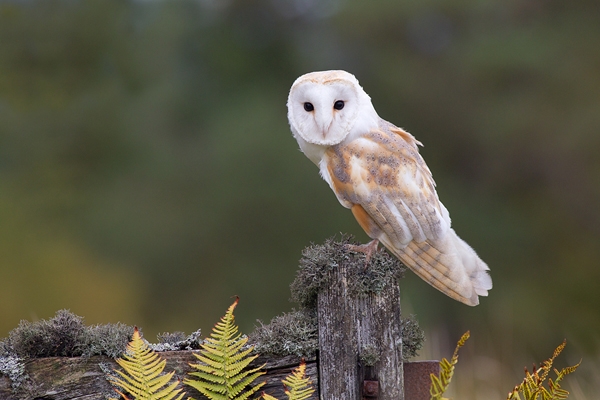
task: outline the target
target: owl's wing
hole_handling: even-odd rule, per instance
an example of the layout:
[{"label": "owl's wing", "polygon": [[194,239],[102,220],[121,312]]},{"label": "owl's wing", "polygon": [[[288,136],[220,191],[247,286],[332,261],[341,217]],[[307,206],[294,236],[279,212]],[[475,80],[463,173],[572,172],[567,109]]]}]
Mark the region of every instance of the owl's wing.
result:
[{"label": "owl's wing", "polygon": [[448,213],[438,198],[431,172],[418,151],[417,145],[420,144],[412,135],[388,123],[381,123],[380,129],[372,131],[346,145],[340,145],[329,148],[326,153],[327,173],[330,179],[330,184],[342,204],[348,208],[358,205],[362,207],[366,213],[388,237],[392,244],[398,247],[404,247],[413,240],[420,242],[439,239],[448,231],[450,224]]},{"label": "owl's wing", "polygon": [[451,297],[467,304],[474,305],[478,303],[478,295],[486,295],[491,283],[485,263],[478,258],[474,251],[459,238],[450,227],[449,214],[438,198],[431,172],[418,152],[418,141],[410,134],[382,120],[380,127],[345,145],[334,146],[328,149],[324,158],[327,168],[321,171],[343,205],[351,209],[357,220],[370,237],[378,239],[407,266],[423,279]]}]

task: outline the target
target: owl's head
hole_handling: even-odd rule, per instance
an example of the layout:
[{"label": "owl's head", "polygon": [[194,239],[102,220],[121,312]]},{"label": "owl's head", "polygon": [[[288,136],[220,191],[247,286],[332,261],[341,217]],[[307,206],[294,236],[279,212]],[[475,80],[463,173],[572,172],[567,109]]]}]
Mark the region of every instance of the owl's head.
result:
[{"label": "owl's head", "polygon": [[339,70],[330,71],[314,72],[300,76],[292,85],[287,102],[289,123],[296,138],[303,147],[302,140],[313,145],[324,146],[335,145],[343,141],[356,126],[359,121],[372,123],[377,117],[369,97],[360,86],[357,79],[350,73]]}]

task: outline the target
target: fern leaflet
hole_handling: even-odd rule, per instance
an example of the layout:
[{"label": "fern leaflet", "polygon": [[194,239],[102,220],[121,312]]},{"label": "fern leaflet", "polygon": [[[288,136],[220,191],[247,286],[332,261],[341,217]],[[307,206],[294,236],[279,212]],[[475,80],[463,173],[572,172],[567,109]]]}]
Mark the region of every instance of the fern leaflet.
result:
[{"label": "fern leaflet", "polygon": [[470,337],[470,333],[468,330],[459,340],[450,361],[445,358],[441,359],[440,366],[441,369],[439,377],[434,374],[430,374],[431,381],[430,392],[431,400],[444,400],[442,396],[447,389],[451,381],[454,371],[455,366],[458,361],[458,351]]},{"label": "fern leaflet", "polygon": [[[560,383],[565,376],[575,371],[581,363],[581,361],[576,365],[564,368],[559,371],[555,368],[552,368],[555,358],[562,352],[566,345],[566,340],[555,349],[551,358],[543,362],[541,367],[537,369],[534,367],[531,373],[525,368],[525,377],[522,383],[516,386],[509,394],[507,400],[536,400],[540,398],[543,400],[562,400],[568,398],[569,392],[560,387]],[[549,372],[553,369],[557,376],[555,380],[548,378]],[[548,382],[548,389],[544,385],[546,379]]]},{"label": "fern leaflet", "polygon": [[[181,400],[183,397],[182,388],[178,388],[179,381],[171,383],[170,382],[175,372],[162,374],[166,364],[166,361],[162,359],[153,351],[148,346],[141,336],[136,326],[133,335],[132,340],[127,347],[127,351],[122,357],[115,360],[126,372],[114,370],[121,378],[109,376],[109,380],[115,385],[133,395],[134,399],[143,400]],[[128,399],[125,394],[120,391],[115,389],[124,399]]]},{"label": "fern leaflet", "polygon": [[189,374],[200,379],[185,379],[184,383],[195,388],[211,400],[246,400],[263,386],[264,382],[247,389],[257,378],[265,373],[259,370],[264,366],[245,370],[252,361],[256,359],[258,355],[250,356],[254,347],[244,348],[249,338],[240,335],[236,326],[233,312],[240,299],[236,299],[218,323],[214,327],[210,337],[206,339],[199,354],[193,354],[201,362],[197,364],[190,364],[196,371]]}]

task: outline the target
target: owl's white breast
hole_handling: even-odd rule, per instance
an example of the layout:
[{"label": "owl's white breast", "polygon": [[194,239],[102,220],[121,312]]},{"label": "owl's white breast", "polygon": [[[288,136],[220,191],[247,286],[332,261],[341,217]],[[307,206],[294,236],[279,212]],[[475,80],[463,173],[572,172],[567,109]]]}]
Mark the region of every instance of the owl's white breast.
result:
[{"label": "owl's white breast", "polygon": [[296,133],[292,127],[292,130],[301,150],[305,155],[308,158],[315,164],[318,166],[320,162],[323,158],[325,152],[329,146],[318,145],[316,144],[310,143],[305,140]]}]

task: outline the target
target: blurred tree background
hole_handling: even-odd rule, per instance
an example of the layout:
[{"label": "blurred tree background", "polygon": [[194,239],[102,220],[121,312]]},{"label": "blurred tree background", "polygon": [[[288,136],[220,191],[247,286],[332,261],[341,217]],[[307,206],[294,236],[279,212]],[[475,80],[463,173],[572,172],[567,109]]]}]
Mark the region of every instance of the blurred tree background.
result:
[{"label": "blurred tree background", "polygon": [[315,168],[298,150],[288,128],[285,103],[290,85],[298,75],[315,70],[344,69],[356,74],[382,117],[408,130],[424,143],[423,154],[438,184],[438,193],[452,215],[454,228],[490,265],[495,287],[476,309],[451,301],[409,273],[401,285],[404,313],[415,313],[428,337],[423,357],[447,358],[460,334],[471,328],[472,338],[462,353],[457,373],[459,398],[503,398],[522,376],[522,366],[546,359],[565,336],[569,341],[566,364],[584,358],[584,366],[566,384],[578,399],[597,389],[600,373],[600,5],[597,0],[570,2],[559,0],[425,0],[420,2],[339,0],[3,0],[0,7],[0,338],[24,319],[48,318],[63,307],[85,317],[87,323],[121,322],[140,325],[150,340],[159,332],[202,329],[206,334],[237,294],[241,297],[238,321],[245,332],[251,332],[257,318],[265,321],[291,308],[288,291],[303,247],[343,231],[367,239],[349,211],[339,204]]}]

